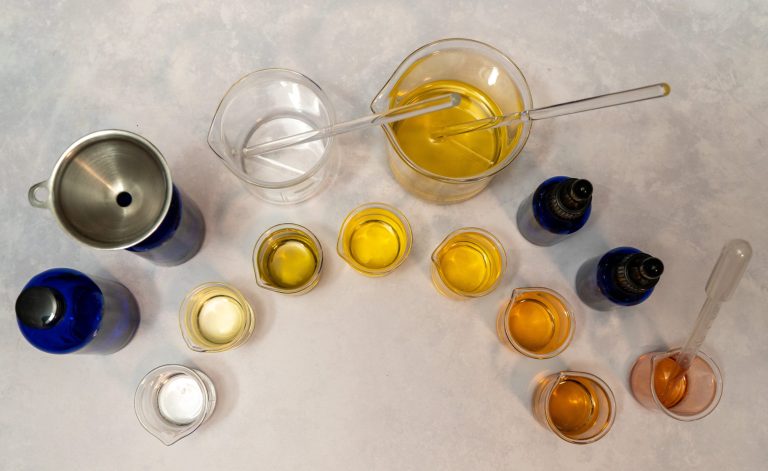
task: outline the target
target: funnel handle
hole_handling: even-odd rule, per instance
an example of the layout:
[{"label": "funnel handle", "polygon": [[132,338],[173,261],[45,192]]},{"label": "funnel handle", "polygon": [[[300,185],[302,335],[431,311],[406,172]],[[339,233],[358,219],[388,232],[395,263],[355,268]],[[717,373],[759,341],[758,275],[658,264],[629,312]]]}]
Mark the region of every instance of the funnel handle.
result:
[{"label": "funnel handle", "polygon": [[48,202],[49,196],[44,200],[39,199],[36,194],[39,189],[43,188],[48,191],[48,195],[50,195],[50,191],[48,187],[48,181],[46,180],[35,184],[31,187],[28,192],[28,198],[29,202],[33,207],[46,209],[48,206]]}]

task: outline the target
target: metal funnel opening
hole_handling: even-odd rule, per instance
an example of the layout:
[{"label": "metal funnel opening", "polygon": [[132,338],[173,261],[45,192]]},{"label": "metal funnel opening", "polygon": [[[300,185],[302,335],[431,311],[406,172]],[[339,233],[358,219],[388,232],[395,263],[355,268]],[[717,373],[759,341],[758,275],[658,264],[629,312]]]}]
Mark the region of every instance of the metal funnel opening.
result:
[{"label": "metal funnel opening", "polygon": [[69,233],[83,243],[102,249],[118,249],[133,246],[152,234],[162,221],[169,208],[172,192],[170,174],[162,155],[149,142],[137,135],[122,131],[101,131],[85,137],[71,146],[62,158],[54,172],[51,196],[54,210],[60,222]]}]

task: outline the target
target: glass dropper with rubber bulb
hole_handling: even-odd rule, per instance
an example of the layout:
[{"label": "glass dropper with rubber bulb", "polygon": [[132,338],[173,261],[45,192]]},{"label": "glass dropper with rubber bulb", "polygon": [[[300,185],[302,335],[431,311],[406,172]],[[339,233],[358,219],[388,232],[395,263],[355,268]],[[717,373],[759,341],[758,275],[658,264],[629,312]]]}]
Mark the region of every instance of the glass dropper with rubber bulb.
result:
[{"label": "glass dropper with rubber bulb", "polygon": [[684,346],[674,357],[674,368],[668,377],[666,384],[661,391],[657,385],[657,394],[662,404],[672,404],[679,401],[679,396],[685,393],[685,374],[689,370],[718,314],[722,303],[726,302],[731,298],[743,275],[753,253],[750,245],[746,240],[736,239],[728,242],[723,248],[720,256],[709,278],[705,289],[706,293],[706,300],[702,306],[693,329]]},{"label": "glass dropper with rubber bulb", "polygon": [[719,402],[722,392],[722,376],[716,363],[700,349],[723,303],[731,298],[745,271],[752,254],[751,246],[746,240],[734,239],[725,244],[706,285],[706,298],[693,329],[683,347],[665,352],[652,352],[641,355],[636,361],[630,374],[630,386],[635,399],[647,408],[660,411],[677,420],[690,421],[701,419],[713,411]]}]

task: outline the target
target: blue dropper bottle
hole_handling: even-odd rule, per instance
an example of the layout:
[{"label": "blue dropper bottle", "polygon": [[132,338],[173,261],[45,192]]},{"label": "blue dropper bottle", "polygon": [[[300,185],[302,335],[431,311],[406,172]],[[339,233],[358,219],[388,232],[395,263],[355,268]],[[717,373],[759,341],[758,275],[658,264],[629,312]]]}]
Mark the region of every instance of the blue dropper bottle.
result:
[{"label": "blue dropper bottle", "polygon": [[88,276],[78,271],[64,268],[56,268],[42,272],[31,279],[18,296],[15,307],[19,329],[28,342],[40,350],[53,354],[80,353],[110,354],[120,350],[131,340],[139,324],[139,312],[135,299],[125,287],[116,282]]},{"label": "blue dropper bottle", "polygon": [[636,305],[643,302],[650,297],[664,270],[664,266],[661,260],[632,247],[619,247],[609,251],[600,257],[596,257],[584,263],[577,272],[576,281],[577,294],[584,303],[596,310],[606,311],[619,307]]},{"label": "blue dropper bottle", "polygon": [[550,246],[562,240],[582,228],[590,216],[593,188],[592,184],[588,180],[559,176],[547,179],[518,207],[517,218],[518,228],[522,235],[533,244],[543,246]]}]

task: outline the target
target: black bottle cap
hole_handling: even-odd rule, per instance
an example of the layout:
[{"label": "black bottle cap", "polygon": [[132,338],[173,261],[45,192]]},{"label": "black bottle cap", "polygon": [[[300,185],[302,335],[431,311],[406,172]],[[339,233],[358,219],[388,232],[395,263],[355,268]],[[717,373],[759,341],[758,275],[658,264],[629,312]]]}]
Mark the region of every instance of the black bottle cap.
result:
[{"label": "black bottle cap", "polygon": [[657,284],[664,270],[664,266],[661,260],[644,253],[635,253],[624,258],[617,268],[616,275],[616,280],[620,288],[630,293],[639,294],[647,292]]},{"label": "black bottle cap", "polygon": [[591,204],[591,199],[593,191],[593,186],[589,181],[584,179],[568,178],[555,185],[550,191],[547,197],[547,203],[550,210],[556,217],[565,220],[573,220],[582,217]]},{"label": "black bottle cap", "polygon": [[46,329],[54,326],[63,315],[66,309],[65,301],[59,293],[55,290],[50,288],[38,286],[25,289],[21,292],[16,301],[15,309],[18,320],[30,328]]}]

